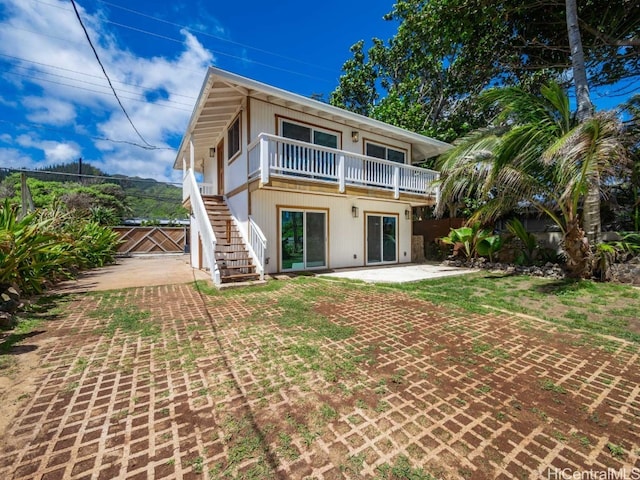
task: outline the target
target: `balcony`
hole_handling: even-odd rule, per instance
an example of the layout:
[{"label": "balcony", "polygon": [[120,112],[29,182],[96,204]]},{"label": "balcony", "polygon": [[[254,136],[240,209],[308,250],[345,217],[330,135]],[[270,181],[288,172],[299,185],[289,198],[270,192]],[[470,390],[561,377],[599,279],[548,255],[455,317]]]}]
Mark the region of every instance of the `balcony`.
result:
[{"label": "balcony", "polygon": [[393,193],[393,198],[398,199],[402,193],[433,200],[437,199],[437,188],[434,182],[440,177],[438,172],[421,168],[316,145],[262,133],[249,146],[249,181],[259,179],[263,185],[269,184],[272,177],[307,181],[335,185],[339,193],[345,193],[348,187],[371,189]]}]

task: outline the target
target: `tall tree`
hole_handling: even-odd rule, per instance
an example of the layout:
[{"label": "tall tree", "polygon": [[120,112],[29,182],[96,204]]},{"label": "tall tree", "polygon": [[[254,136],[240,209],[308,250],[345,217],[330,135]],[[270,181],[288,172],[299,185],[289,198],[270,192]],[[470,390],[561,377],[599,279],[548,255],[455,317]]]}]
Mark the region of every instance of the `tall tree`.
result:
[{"label": "tall tree", "polygon": [[[352,59],[346,62],[340,82],[330,100],[333,104],[364,113],[388,122],[445,140],[451,140],[486,122],[485,112],[478,113],[474,108],[476,95],[487,86],[518,84],[526,86],[533,91],[550,78],[569,78],[574,58],[567,36],[566,6],[554,0],[523,2],[519,0],[399,0],[386,18],[399,24],[397,34],[387,41],[374,38],[372,47],[366,53],[362,40],[354,46]],[[593,86],[610,85],[623,79],[640,79],[640,8],[637,2],[626,0],[584,0],[578,6],[574,0],[576,25],[581,28],[586,76]]]},{"label": "tall tree", "polygon": [[572,276],[587,277],[591,274],[590,247],[581,226],[581,207],[595,174],[606,177],[611,174],[613,162],[623,162],[626,158],[626,151],[622,143],[620,123],[616,116],[605,112],[596,114],[581,123],[571,111],[567,95],[558,84],[553,83],[541,88],[541,95],[534,95],[519,87],[491,89],[482,94],[481,99],[495,105],[500,113],[492,126],[472,133],[440,159],[439,166],[442,176],[440,209],[470,196],[482,198],[485,202],[476,212],[472,220],[491,221],[525,202],[552,220],[563,232],[563,247],[567,257],[567,268]]},{"label": "tall tree", "polygon": [[[584,53],[579,25],[578,12],[576,0],[565,0],[566,19],[571,56],[573,79],[576,95],[577,110],[576,117],[578,122],[584,122],[592,116],[594,109],[591,99],[587,77]],[[589,242],[596,244],[600,238],[601,228],[599,175],[596,169],[589,180],[588,191],[584,202],[583,223],[582,227],[586,230],[586,236]]]}]

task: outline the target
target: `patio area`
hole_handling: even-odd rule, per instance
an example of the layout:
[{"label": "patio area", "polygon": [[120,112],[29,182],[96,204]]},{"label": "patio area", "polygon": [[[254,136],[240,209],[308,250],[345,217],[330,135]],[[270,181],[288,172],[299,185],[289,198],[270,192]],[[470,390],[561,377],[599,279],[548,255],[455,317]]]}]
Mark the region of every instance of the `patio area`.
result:
[{"label": "patio area", "polygon": [[41,328],[16,346],[12,383],[4,383],[3,403],[14,405],[15,417],[8,418],[0,447],[0,478],[41,479],[335,478],[561,478],[560,473],[610,470],[631,472],[640,470],[638,423],[640,416],[640,364],[637,345],[621,340],[596,341],[579,333],[505,314],[473,314],[441,307],[401,292],[319,278],[298,278],[248,290],[218,292],[184,283],[58,296]]}]

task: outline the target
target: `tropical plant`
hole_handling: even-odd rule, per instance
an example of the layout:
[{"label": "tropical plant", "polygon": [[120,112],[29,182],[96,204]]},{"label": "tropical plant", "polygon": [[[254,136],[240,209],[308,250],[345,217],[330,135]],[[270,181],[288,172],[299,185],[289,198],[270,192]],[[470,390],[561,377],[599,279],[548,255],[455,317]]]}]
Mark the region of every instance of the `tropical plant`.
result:
[{"label": "tropical plant", "polygon": [[493,255],[499,252],[503,245],[503,238],[499,235],[492,235],[481,239],[477,246],[477,250],[478,254],[482,256],[489,257],[489,261],[493,263]]},{"label": "tropical plant", "polygon": [[109,228],[63,211],[60,205],[55,202],[50,208],[37,210],[19,219],[18,206],[6,199],[0,206],[0,287],[0,291],[9,286],[15,286],[25,294],[40,293],[46,285],[71,276],[80,270],[100,266],[112,261],[117,250],[118,236]]},{"label": "tropical plant", "polygon": [[506,227],[509,232],[520,241],[520,250],[522,257],[522,262],[517,261],[516,263],[524,263],[529,265],[533,263],[536,251],[538,248],[538,243],[536,238],[532,233],[528,232],[520,220],[515,217],[507,222]]},{"label": "tropical plant", "polygon": [[598,279],[602,281],[608,280],[610,265],[617,259],[618,251],[614,245],[607,243],[600,243],[596,245],[594,253],[595,265],[595,274]]},{"label": "tropical plant", "polygon": [[472,221],[491,221],[518,206],[529,205],[550,218],[561,230],[563,237],[563,248],[567,258],[567,271],[573,277],[589,277],[592,270],[592,251],[581,225],[581,210],[585,197],[595,178],[605,183],[614,162],[623,162],[627,156],[620,137],[621,127],[619,120],[610,113],[599,113],[579,124],[570,110],[568,96],[558,84],[551,83],[541,88],[541,95],[532,94],[519,87],[497,88],[486,91],[482,96],[483,101],[493,104],[499,112],[492,127],[474,131],[438,160],[441,173],[441,200],[439,207],[441,214],[447,204],[456,204],[466,197],[475,196],[485,201],[473,215]]},{"label": "tropical plant", "polygon": [[[441,238],[442,243],[454,246],[454,254],[457,250],[462,253],[466,260],[471,260],[479,255],[483,255],[478,248],[485,252],[489,252],[490,248],[498,246],[496,240],[488,240],[488,243],[480,247],[480,244],[493,236],[491,231],[481,228],[479,223],[475,223],[470,226],[465,226],[455,229],[451,229],[449,235]],[[491,254],[496,253],[492,250]]]},{"label": "tropical plant", "polygon": [[53,267],[50,256],[55,250],[56,244],[56,236],[49,230],[50,222],[39,219],[36,211],[18,220],[18,207],[5,200],[0,209],[0,284],[5,286],[16,285],[19,289],[28,293],[35,293],[41,291],[42,282],[48,273]]}]

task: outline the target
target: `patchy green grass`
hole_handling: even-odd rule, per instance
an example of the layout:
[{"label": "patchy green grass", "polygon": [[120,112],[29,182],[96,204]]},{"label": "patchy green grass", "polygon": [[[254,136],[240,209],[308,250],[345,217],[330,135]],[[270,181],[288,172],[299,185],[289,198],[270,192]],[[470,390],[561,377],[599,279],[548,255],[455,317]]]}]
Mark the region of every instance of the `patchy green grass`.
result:
[{"label": "patchy green grass", "polygon": [[90,313],[89,316],[105,320],[105,326],[98,332],[112,337],[118,332],[126,334],[137,334],[143,337],[159,337],[161,332],[161,327],[150,320],[151,313],[147,311],[141,310],[136,307],[131,305],[120,307],[113,307],[109,306],[101,307]]},{"label": "patchy green grass", "polygon": [[582,280],[555,280],[519,275],[515,276],[497,273],[480,272],[472,275],[448,277],[407,284],[395,284],[377,288],[390,288],[402,291],[437,304],[454,306],[471,312],[486,313],[499,309],[531,315],[557,324],[588,333],[604,334],[640,343],[640,290],[631,286]]},{"label": "patchy green grass", "polygon": [[392,465],[386,463],[378,467],[376,478],[378,480],[399,480],[403,479],[412,480],[435,480],[435,477],[426,472],[421,468],[411,466],[409,459],[406,456],[400,455]]}]

